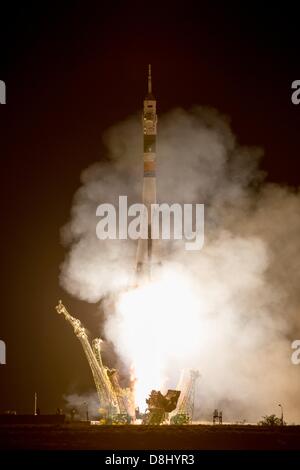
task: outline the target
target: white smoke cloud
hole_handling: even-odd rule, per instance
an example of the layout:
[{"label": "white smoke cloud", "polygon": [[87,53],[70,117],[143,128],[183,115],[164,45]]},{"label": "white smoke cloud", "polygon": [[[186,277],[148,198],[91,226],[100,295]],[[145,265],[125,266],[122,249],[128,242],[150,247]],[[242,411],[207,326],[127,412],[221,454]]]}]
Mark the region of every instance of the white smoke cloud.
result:
[{"label": "white smoke cloud", "polygon": [[[189,112],[178,108],[159,118],[157,177],[159,202],[192,202],[205,203],[205,246],[200,252],[186,252],[181,243],[164,243],[162,273],[177,272],[189,283],[194,301],[193,308],[186,299],[186,308],[180,304],[179,298],[185,298],[183,292],[173,293],[181,309],[173,318],[161,298],[157,299],[160,319],[163,315],[170,319],[171,325],[161,323],[153,310],[147,313],[135,335],[145,335],[140,345],[140,358],[146,360],[153,351],[153,343],[146,338],[152,321],[156,321],[159,341],[173,346],[167,350],[158,344],[158,351],[164,351],[164,359],[158,358],[153,369],[153,388],[155,384],[155,367],[162,369],[168,386],[175,386],[182,368],[195,368],[201,372],[196,403],[198,418],[210,417],[212,410],[218,406],[223,407],[225,419],[257,421],[263,414],[277,412],[277,403],[282,403],[289,421],[300,421],[299,397],[300,369],[291,364],[291,341],[300,335],[299,309],[300,305],[300,264],[298,260],[300,248],[300,198],[297,190],[264,182],[263,175],[258,166],[262,151],[257,148],[240,147],[230,128],[228,120],[213,110],[196,107]],[[104,137],[107,148],[107,158],[104,163],[97,163],[83,172],[81,187],[75,195],[70,222],[62,231],[63,239],[70,249],[62,266],[60,280],[63,287],[73,295],[90,302],[97,302],[107,296],[113,296],[118,301],[119,293],[131,283],[135,265],[136,244],[128,240],[101,241],[96,238],[96,207],[103,202],[117,203],[119,195],[127,195],[131,202],[140,202],[142,189],[142,139],[139,118],[133,117],[111,128]],[[118,354],[129,369],[133,354],[132,343],[136,337],[129,338],[121,311],[106,309],[106,324],[100,328],[113,343]]]},{"label": "white smoke cloud", "polygon": [[96,392],[91,392],[87,393],[80,394],[74,393],[67,395],[63,397],[65,401],[66,405],[67,412],[71,415],[72,410],[75,410],[74,418],[77,420],[79,419],[84,421],[87,420],[87,413],[90,420],[94,418],[94,419],[99,417],[99,400]]}]

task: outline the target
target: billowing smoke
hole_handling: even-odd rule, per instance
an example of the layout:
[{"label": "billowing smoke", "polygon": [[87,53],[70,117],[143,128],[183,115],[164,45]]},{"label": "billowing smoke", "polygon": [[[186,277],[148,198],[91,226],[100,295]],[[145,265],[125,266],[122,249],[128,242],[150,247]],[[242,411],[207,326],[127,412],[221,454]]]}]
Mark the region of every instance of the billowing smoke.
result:
[{"label": "billowing smoke", "polygon": [[63,228],[63,238],[70,248],[61,270],[61,284],[71,294],[89,302],[104,300],[106,319],[100,333],[113,343],[127,371],[135,364],[137,381],[142,374],[146,395],[150,388],[176,386],[181,370],[187,368],[199,369],[201,375],[196,398],[196,412],[199,419],[210,418],[213,408],[223,408],[225,419],[256,421],[265,414],[278,412],[278,402],[284,406],[286,420],[290,422],[300,422],[299,394],[300,386],[300,368],[291,363],[291,341],[300,336],[300,262],[300,195],[295,189],[265,182],[259,166],[262,150],[240,146],[231,130],[228,120],[213,110],[196,107],[189,112],[178,108],[159,118],[157,177],[159,202],[205,203],[205,242],[202,251],[185,251],[183,242],[163,242],[161,278],[157,286],[146,286],[138,291],[124,290],[132,284],[135,266],[136,242],[125,240],[101,241],[96,238],[96,207],[103,202],[118,204],[118,195],[128,195],[128,202],[141,202],[142,184],[142,140],[140,119],[134,116],[110,129],[104,137],[107,153],[104,160],[83,171],[81,187],[75,195],[70,222]]},{"label": "billowing smoke", "polygon": [[85,421],[87,418],[91,419],[95,419],[99,417],[99,401],[98,396],[96,392],[87,393],[89,392],[80,395],[76,393],[65,395],[64,398],[66,405],[66,409],[71,418],[78,419]]}]

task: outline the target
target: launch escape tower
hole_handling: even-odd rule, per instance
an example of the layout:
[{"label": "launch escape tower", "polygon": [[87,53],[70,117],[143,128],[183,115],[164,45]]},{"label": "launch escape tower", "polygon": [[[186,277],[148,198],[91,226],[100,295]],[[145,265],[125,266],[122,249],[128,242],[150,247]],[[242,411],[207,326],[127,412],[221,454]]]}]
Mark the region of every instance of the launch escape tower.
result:
[{"label": "launch escape tower", "polygon": [[148,91],[144,100],[142,120],[143,128],[143,141],[144,145],[143,154],[144,165],[143,182],[143,203],[148,212],[148,239],[138,239],[137,256],[137,265],[136,270],[139,278],[150,279],[152,267],[157,255],[157,240],[152,240],[151,219],[151,205],[156,203],[156,147],[157,125],[156,102],[155,98],[152,92],[152,87],[151,64],[148,67]]}]

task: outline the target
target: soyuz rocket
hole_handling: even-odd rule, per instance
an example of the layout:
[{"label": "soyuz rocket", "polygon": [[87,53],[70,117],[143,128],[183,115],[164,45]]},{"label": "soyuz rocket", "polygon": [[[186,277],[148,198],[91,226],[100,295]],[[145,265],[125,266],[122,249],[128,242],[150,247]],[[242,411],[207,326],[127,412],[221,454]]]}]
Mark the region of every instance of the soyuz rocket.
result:
[{"label": "soyuz rocket", "polygon": [[136,272],[137,271],[137,279],[150,279],[153,268],[158,261],[158,240],[152,239],[151,226],[151,205],[156,203],[156,145],[157,125],[156,102],[155,98],[152,92],[152,87],[151,64],[148,67],[148,91],[144,100],[142,120],[143,130],[143,161],[144,165],[143,182],[143,193],[142,197],[143,203],[148,211],[148,239],[138,239]]}]

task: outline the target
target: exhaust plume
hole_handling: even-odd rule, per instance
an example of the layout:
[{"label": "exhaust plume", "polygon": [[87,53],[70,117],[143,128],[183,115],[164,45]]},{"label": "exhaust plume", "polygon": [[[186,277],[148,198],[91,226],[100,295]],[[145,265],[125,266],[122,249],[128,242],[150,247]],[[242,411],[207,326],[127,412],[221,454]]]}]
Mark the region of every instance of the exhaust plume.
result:
[{"label": "exhaust plume", "polygon": [[130,240],[97,240],[96,235],[96,206],[108,202],[118,205],[118,195],[128,195],[128,204],[141,201],[142,183],[142,138],[139,118],[134,116],[108,130],[104,137],[107,150],[106,159],[84,170],[81,177],[82,185],[75,195],[69,223],[62,230],[62,237],[69,250],[61,269],[60,282],[69,293],[88,302],[102,302],[106,319],[100,330],[112,342],[126,370],[135,370],[137,403],[142,407],[151,388],[175,387],[183,368],[199,369],[201,375],[196,398],[196,418],[209,419],[214,408],[223,408],[225,421],[239,420],[258,421],[262,415],[279,411],[276,404],[283,403],[287,421],[300,422],[299,396],[300,378],[299,369],[291,363],[291,341],[300,336],[300,265],[298,259],[300,248],[300,193],[293,188],[265,182],[259,163],[263,153],[261,149],[240,146],[230,127],[228,119],[211,109],[196,107],[191,110],[176,109],[159,118],[157,176],[159,202],[205,203],[205,241],[202,251],[184,251],[184,241],[162,241],[162,267],[158,278],[150,284],[131,290],[135,266],[136,243]]}]

